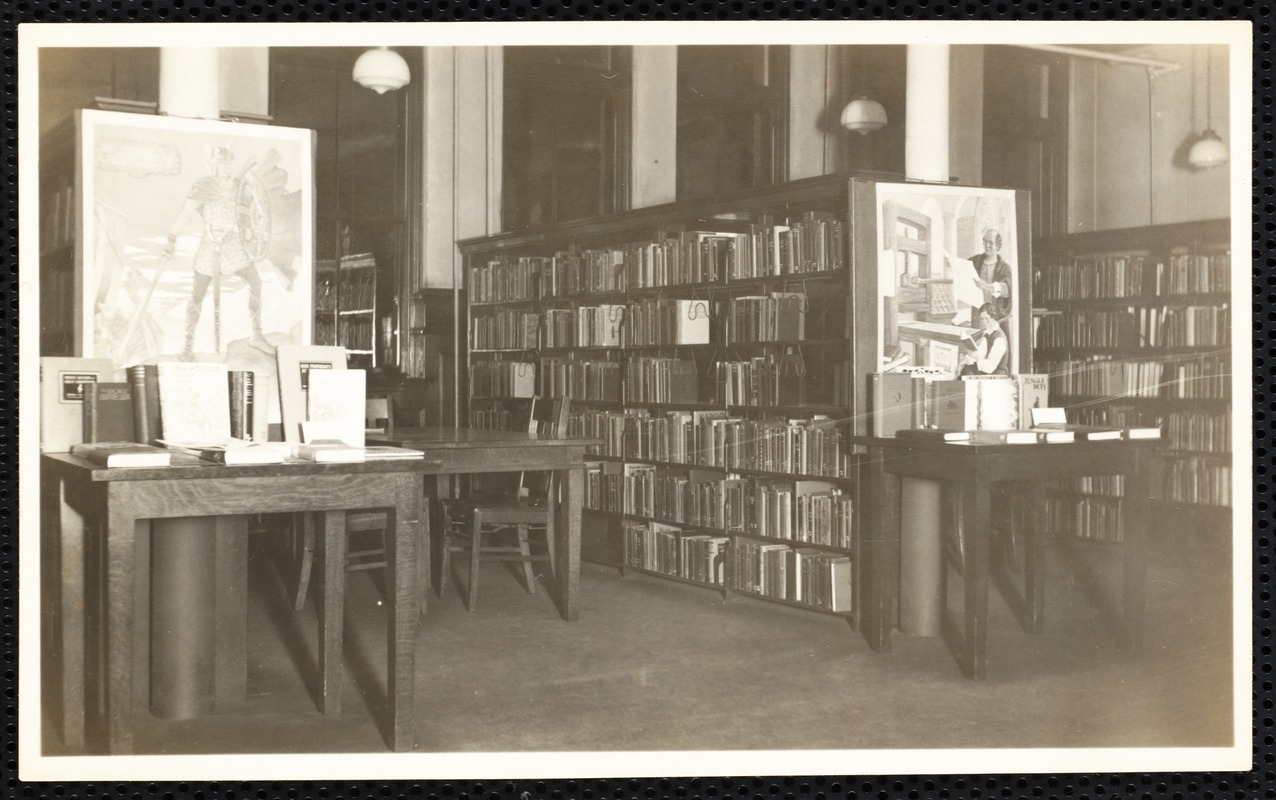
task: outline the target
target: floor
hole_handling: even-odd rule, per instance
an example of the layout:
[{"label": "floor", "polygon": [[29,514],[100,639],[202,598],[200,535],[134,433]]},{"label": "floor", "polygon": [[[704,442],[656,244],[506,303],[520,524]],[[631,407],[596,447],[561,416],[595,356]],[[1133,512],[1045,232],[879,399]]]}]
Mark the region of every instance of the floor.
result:
[{"label": "floor", "polygon": [[[1152,548],[1146,652],[1136,658],[1122,653],[1090,601],[1114,577],[1111,546],[1052,547],[1045,633],[1025,635],[998,594],[992,592],[988,680],[966,681],[940,638],[896,636],[892,653],[874,653],[844,619],[744,598],[725,600],[716,592],[587,563],[582,569],[580,621],[564,623],[544,588],[529,596],[514,571],[501,564],[485,565],[476,610],[465,611],[456,580],[431,607],[423,623],[417,651],[418,749],[424,752],[475,751],[824,749],[1227,745],[1232,731],[1229,555],[1222,535],[1183,531]],[[249,702],[242,713],[219,714],[195,721],[161,721],[145,715],[136,744],[142,753],[255,753],[382,752],[385,742],[372,712],[384,703],[384,630],[382,598],[371,573],[353,573],[347,601],[345,693],[340,717],[320,716],[312,699],[316,678],[316,617],[312,601],[301,613],[291,610],[273,562],[255,550],[251,568]],[[56,737],[46,736],[46,753],[58,752]]]}]

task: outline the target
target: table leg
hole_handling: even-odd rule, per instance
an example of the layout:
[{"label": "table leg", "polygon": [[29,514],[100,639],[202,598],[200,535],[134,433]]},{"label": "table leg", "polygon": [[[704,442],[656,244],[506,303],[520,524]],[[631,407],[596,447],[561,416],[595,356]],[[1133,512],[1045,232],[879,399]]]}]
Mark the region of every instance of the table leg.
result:
[{"label": "table leg", "polygon": [[323,550],[323,587],[318,607],[320,611],[319,665],[321,676],[319,707],[324,715],[338,715],[341,709],[343,617],[346,569],[346,552],[345,511],[323,511],[323,533],[319,543]]},{"label": "table leg", "polygon": [[247,620],[248,516],[216,517],[214,581],[216,617],[215,628],[216,673],[215,678],[215,708],[219,711],[243,706],[247,696],[247,663],[246,630]]},{"label": "table leg", "polygon": [[900,490],[899,479],[884,470],[885,451],[880,448],[870,448],[867,481],[870,500],[865,504],[861,556],[862,561],[859,602],[863,635],[875,652],[891,651],[891,636],[895,626],[899,580],[900,519],[899,512]]},{"label": "table leg", "polygon": [[1044,481],[1032,481],[1028,490],[1028,530],[1024,541],[1025,553],[1024,571],[1027,629],[1029,633],[1040,633],[1044,620],[1045,551],[1048,534],[1048,521],[1046,511],[1047,494]]},{"label": "table leg", "polygon": [[390,512],[394,534],[386,536],[387,561],[392,567],[388,570],[389,590],[387,672],[387,703],[389,707],[391,748],[397,752],[412,751],[415,746],[414,660],[419,601],[417,595],[426,595],[428,583],[418,583],[417,557],[418,527],[422,525],[423,479],[419,477],[399,476],[396,508]]},{"label": "table leg", "polygon": [[[556,526],[555,531],[556,540],[555,550],[557,578],[560,590],[560,610],[564,619],[569,622],[578,620],[578,606],[582,505],[584,494],[584,471],[582,466],[560,471],[559,480],[564,487],[563,505],[566,518],[565,524]],[[550,513],[555,513],[551,507]]]},{"label": "table leg", "polygon": [[990,564],[991,500],[992,485],[986,481],[975,479],[964,486],[966,511],[964,567],[964,630],[959,658],[963,673],[970,679],[984,679],[986,672],[987,625]]},{"label": "table leg", "polygon": [[44,679],[59,685],[59,725],[63,743],[72,751],[82,750],[85,743],[85,561],[85,518],[68,503],[68,484],[60,479],[44,482],[51,496],[45,498],[46,527],[55,529],[57,538],[41,549],[44,566],[42,593],[46,599],[41,625],[49,628],[45,639],[53,645],[46,657],[51,663]]},{"label": "table leg", "polygon": [[1146,458],[1138,458],[1133,469],[1126,475],[1126,494],[1124,524],[1124,543],[1122,547],[1123,640],[1122,647],[1135,653],[1142,648],[1144,631],[1146,596],[1146,559],[1145,546],[1150,506],[1151,483],[1148,479]]},{"label": "table leg", "polygon": [[117,500],[110,502],[105,535],[105,618],[100,635],[105,638],[105,680],[103,704],[107,750],[108,754],[127,754],[133,752],[133,634],[135,551],[134,545],[136,521],[125,508],[129,503]]}]

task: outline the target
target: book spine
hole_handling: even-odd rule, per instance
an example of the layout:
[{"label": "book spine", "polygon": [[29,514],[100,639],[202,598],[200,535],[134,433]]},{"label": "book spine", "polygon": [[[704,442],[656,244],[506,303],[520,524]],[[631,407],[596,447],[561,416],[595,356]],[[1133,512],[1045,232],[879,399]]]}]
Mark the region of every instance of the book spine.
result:
[{"label": "book spine", "polygon": [[145,365],[136,365],[128,368],[128,380],[132,390],[133,404],[133,417],[135,432],[135,440],[140,443],[149,444],[155,436],[150,432],[146,403],[146,390]]},{"label": "book spine", "polygon": [[247,370],[233,370],[228,373],[228,384],[230,399],[230,436],[240,439],[253,440],[253,407],[254,403],[253,380],[254,376],[252,372]]},{"label": "book spine", "polygon": [[98,401],[99,397],[97,382],[84,385],[84,394],[82,404],[82,434],[84,443],[98,442]]}]

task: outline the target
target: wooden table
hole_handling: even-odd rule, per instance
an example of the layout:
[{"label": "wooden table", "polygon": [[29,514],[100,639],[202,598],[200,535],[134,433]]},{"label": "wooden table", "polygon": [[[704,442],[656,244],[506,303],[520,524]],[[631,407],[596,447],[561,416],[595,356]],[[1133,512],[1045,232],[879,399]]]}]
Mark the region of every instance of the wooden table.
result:
[{"label": "wooden table", "polygon": [[[581,510],[584,492],[584,464],[586,447],[601,444],[598,439],[542,437],[534,433],[442,427],[396,427],[385,435],[369,435],[369,441],[423,450],[428,458],[442,461],[441,473],[449,475],[506,472],[549,471],[554,482],[561,484],[564,490],[561,514],[567,523],[554,525],[558,609],[565,620],[574,621],[578,618],[581,524]],[[427,551],[421,559],[422,579],[429,579],[432,555]],[[551,515],[559,514],[552,482],[549,497]]]},{"label": "wooden table", "polygon": [[[87,738],[101,738],[109,754],[133,752],[135,701],[134,676],[138,647],[135,622],[148,611],[138,589],[147,573],[137,567],[137,547],[151,519],[287,512],[323,513],[326,552],[319,653],[321,687],[318,705],[324,714],[340,713],[342,629],[345,573],[345,511],[352,509],[386,509],[394,535],[386,537],[388,569],[388,740],[394,751],[412,750],[414,742],[414,637],[417,614],[416,552],[425,473],[438,471],[439,463],[419,460],[339,464],[291,463],[278,465],[221,467],[174,455],[174,467],[106,469],[67,454],[44,454],[42,458],[42,558],[49,568],[44,571],[42,597],[43,640],[60,666],[61,716],[67,746],[78,750]],[[219,674],[233,673],[243,667],[243,630],[220,633],[230,652],[219,652]],[[246,564],[233,546],[216,567],[222,580],[246,580]]]},{"label": "wooden table", "polygon": [[942,481],[953,487],[962,501],[964,605],[960,635],[951,631],[946,613],[944,627],[965,676],[983,680],[987,667],[988,586],[994,568],[991,550],[992,498],[994,485],[1010,482],[1022,483],[1028,490],[1033,511],[1032,524],[1025,543],[1025,585],[1022,598],[1008,597],[1029,632],[1040,630],[1043,610],[1044,514],[1046,483],[1053,480],[1102,475],[1125,475],[1124,544],[1120,549],[1122,564],[1122,609],[1117,621],[1124,643],[1132,649],[1140,646],[1143,629],[1146,563],[1143,551],[1150,489],[1146,467],[1161,445],[1161,441],[1113,441],[1018,445],[926,442],[885,437],[852,437],[852,443],[867,447],[867,517],[861,541],[862,577],[860,592],[862,633],[875,651],[889,651],[900,595],[900,536],[899,509],[901,476]]}]

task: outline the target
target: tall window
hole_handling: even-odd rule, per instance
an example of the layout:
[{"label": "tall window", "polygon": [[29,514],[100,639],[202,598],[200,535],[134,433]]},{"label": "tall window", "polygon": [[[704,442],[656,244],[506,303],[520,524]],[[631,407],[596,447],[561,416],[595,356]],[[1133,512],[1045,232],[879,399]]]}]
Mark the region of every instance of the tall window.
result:
[{"label": "tall window", "polygon": [[631,78],[627,48],[605,46],[547,47],[509,47],[505,52],[503,175],[503,225],[507,230],[610,213],[626,208],[628,192],[629,113]]},{"label": "tall window", "polygon": [[677,196],[680,201],[719,196],[740,190],[784,181],[787,177],[788,48],[784,46],[705,46],[679,46],[677,70]]}]

